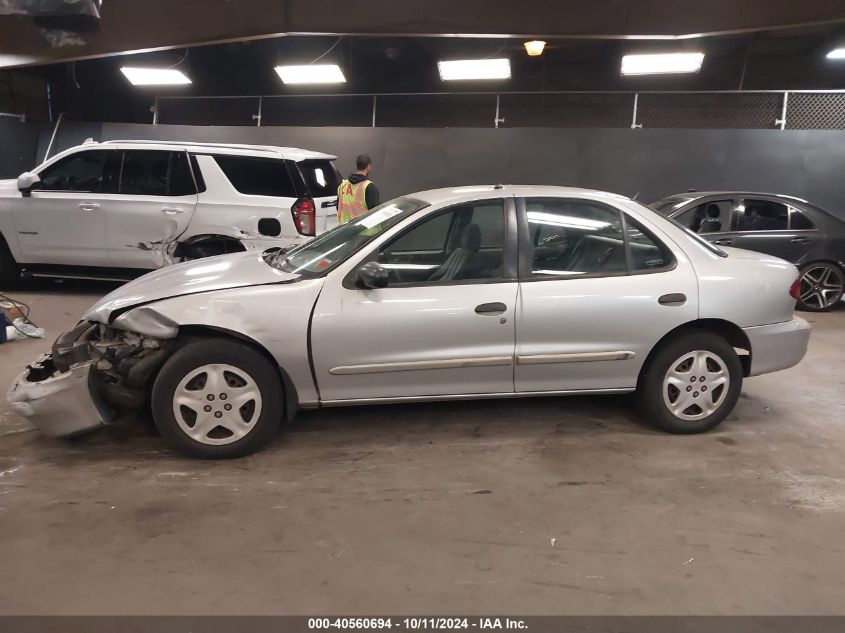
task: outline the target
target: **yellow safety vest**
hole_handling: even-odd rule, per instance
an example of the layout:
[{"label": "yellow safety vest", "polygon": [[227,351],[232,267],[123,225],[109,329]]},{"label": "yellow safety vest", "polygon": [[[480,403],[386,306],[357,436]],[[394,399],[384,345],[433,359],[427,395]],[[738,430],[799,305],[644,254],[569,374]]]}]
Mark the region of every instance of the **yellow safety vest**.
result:
[{"label": "yellow safety vest", "polygon": [[368,179],[355,184],[352,184],[348,179],[344,179],[340,184],[338,188],[338,208],[337,215],[339,224],[344,224],[365,213],[368,211],[365,194],[367,186],[371,183]]}]

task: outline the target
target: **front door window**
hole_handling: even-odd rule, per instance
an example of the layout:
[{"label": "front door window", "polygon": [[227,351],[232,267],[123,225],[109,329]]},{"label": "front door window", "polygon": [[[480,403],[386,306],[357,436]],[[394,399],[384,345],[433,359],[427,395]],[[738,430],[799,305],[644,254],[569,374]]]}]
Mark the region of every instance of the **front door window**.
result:
[{"label": "front door window", "polygon": [[486,200],[456,206],[422,221],[381,249],[377,261],[390,272],[390,283],[442,283],[501,278],[504,258],[504,202],[500,200]]},{"label": "front door window", "polygon": [[733,199],[724,199],[722,200],[713,200],[697,205],[686,211],[676,218],[682,224],[698,234],[708,234],[732,231],[732,219]]}]

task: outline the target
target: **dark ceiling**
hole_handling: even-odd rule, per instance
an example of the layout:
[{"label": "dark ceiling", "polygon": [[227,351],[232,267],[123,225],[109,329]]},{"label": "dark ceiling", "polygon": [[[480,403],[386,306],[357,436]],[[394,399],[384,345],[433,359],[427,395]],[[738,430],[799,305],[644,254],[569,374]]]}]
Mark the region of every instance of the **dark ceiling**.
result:
[{"label": "dark ceiling", "polygon": [[658,0],[525,0],[514,2],[487,0],[369,0],[357,3],[335,0],[104,0],[101,10],[102,27],[99,33],[92,34],[84,46],[48,47],[29,16],[0,17],[0,67],[46,63],[126,52],[259,38],[284,34],[412,35],[449,36],[459,34],[564,37],[620,37],[709,35],[743,31],[755,31],[845,21],[845,4],[840,0]]},{"label": "dark ceiling", "polygon": [[[50,84],[53,114],[60,112],[75,120],[149,122],[155,95],[249,95],[474,91],[581,91],[845,89],[845,63],[824,59],[832,47],[845,44],[845,1],[727,0],[597,0],[582,2],[525,0],[509,3],[455,0],[418,2],[370,1],[362,3],[238,0],[183,0],[163,3],[159,0],[105,0],[102,11],[102,32],[85,47],[51,50],[44,46],[23,17],[0,17],[0,57],[5,53],[91,59],[19,68],[14,74]],[[699,50],[707,54],[700,74],[639,77],[620,77],[620,60],[624,53]],[[490,57],[496,55],[511,58],[513,78],[496,82],[440,82],[436,66],[438,59]],[[340,86],[284,87],[272,69],[279,63],[310,63],[334,45],[322,61],[341,64],[348,82]],[[166,88],[132,87],[119,71],[121,65],[177,66],[192,78],[193,85]],[[550,45],[540,58],[528,58],[517,35],[544,34]],[[108,52],[231,39],[240,41],[132,54],[102,56]],[[268,32],[319,31],[324,35],[258,37]],[[435,37],[431,34],[499,33],[498,37]],[[715,34],[721,35],[668,39],[621,36]],[[376,36],[359,33],[391,33]]]}]

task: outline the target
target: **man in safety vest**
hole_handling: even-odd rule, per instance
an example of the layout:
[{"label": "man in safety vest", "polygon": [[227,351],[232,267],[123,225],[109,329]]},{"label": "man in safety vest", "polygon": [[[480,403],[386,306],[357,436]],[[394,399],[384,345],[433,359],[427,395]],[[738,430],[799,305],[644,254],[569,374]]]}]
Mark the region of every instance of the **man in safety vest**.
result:
[{"label": "man in safety vest", "polygon": [[379,194],[375,184],[368,177],[372,167],[372,161],[368,155],[363,154],[356,157],[356,167],[357,171],[341,182],[338,188],[338,224],[344,224],[374,208],[380,204]]}]

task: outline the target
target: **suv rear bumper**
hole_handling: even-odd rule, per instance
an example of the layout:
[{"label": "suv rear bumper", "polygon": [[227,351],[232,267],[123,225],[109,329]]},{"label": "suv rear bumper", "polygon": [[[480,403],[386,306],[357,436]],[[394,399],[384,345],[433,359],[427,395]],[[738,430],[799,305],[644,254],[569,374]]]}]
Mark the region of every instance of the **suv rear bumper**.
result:
[{"label": "suv rear bumper", "polygon": [[803,358],[806,353],[811,329],[809,323],[801,317],[795,317],[790,321],[768,325],[742,328],[750,341],[751,351],[751,365],[750,376],[755,376],[788,368],[798,364]]}]

